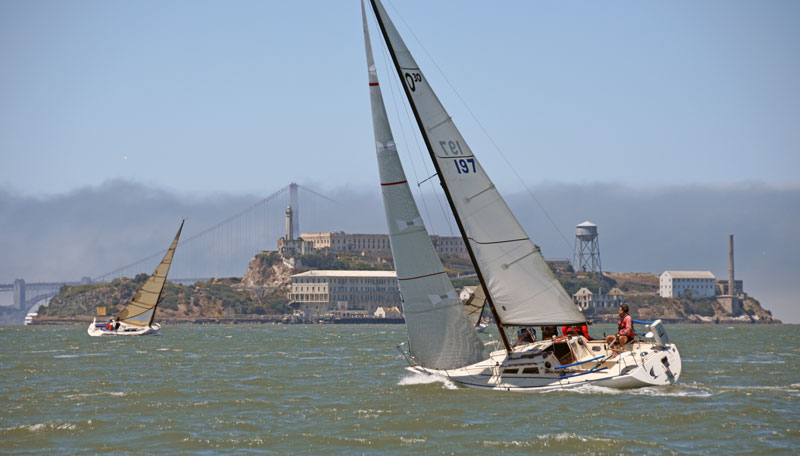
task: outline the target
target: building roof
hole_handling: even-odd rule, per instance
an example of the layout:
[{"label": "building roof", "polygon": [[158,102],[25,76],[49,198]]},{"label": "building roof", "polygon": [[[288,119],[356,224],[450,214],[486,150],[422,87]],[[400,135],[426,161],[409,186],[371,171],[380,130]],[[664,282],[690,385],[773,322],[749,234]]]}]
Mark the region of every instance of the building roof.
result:
[{"label": "building roof", "polygon": [[578,225],[576,226],[578,227],[597,227],[597,225],[592,223],[588,221],[586,221]]},{"label": "building roof", "polygon": [[709,271],[666,271],[661,275],[667,274],[674,279],[715,279],[715,276]]},{"label": "building roof", "polygon": [[299,277],[297,278],[314,277],[337,277],[360,278],[396,278],[396,271],[375,271],[353,270],[312,270],[307,272],[291,275],[292,278]]},{"label": "building roof", "polygon": [[548,263],[561,264],[569,264],[572,262],[568,259],[560,258],[550,258],[544,260]]},{"label": "building roof", "polygon": [[573,296],[576,296],[593,295],[593,294],[588,288],[584,287],[580,288]]}]

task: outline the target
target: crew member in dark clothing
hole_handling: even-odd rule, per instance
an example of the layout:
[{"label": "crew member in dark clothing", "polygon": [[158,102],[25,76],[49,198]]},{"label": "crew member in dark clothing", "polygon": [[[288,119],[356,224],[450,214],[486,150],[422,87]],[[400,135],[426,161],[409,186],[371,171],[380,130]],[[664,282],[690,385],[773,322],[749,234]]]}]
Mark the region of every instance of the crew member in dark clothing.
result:
[{"label": "crew member in dark clothing", "polygon": [[518,336],[518,340],[513,344],[516,346],[522,344],[531,343],[536,340],[536,334],[534,328],[519,328],[517,332]]},{"label": "crew member in dark clothing", "polygon": [[543,340],[550,339],[554,336],[558,336],[558,334],[556,326],[543,326],[542,329],[542,334]]}]

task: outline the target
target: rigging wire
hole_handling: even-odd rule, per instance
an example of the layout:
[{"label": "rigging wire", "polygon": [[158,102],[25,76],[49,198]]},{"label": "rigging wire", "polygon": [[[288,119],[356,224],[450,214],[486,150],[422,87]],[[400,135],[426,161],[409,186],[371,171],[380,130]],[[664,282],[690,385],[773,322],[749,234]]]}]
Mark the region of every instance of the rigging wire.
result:
[{"label": "rigging wire", "polygon": [[402,16],[397,8],[388,0],[388,2],[392,7],[397,15],[411,34],[415,40],[433,64],[435,68],[458,98],[484,134],[503,159],[506,164],[511,170],[517,179],[522,185],[530,196],[536,203],[542,211],[548,220],[558,233],[574,256],[574,246],[571,246],[563,233],[558,227],[545,208],[512,165],[499,146],[470,108],[464,99],[449,80],[445,74],[438,65],[435,60],[415,34],[412,29]]},{"label": "rigging wire", "polygon": [[[215,239],[214,245],[212,248],[216,253],[216,257],[222,259],[228,269],[230,269],[232,262],[230,244],[230,240],[232,233],[225,229],[229,224],[246,214],[265,204],[270,202],[288,190],[289,186],[286,186],[254,204],[244,209],[216,224],[190,237],[181,239],[179,245],[183,246],[204,236],[212,232]],[[97,276],[92,278],[92,281],[97,281],[109,276],[113,277],[118,274],[164,255],[168,249],[163,249],[136,261]]]},{"label": "rigging wire", "polygon": [[[401,131],[401,135],[403,139],[403,143],[407,146],[409,142],[407,138],[405,129],[399,112],[397,98],[395,94],[395,80],[390,73],[387,78],[391,96],[396,118]],[[424,210],[431,227],[433,229],[433,221],[430,215],[426,200],[419,185],[417,187],[418,198],[422,201]],[[409,158],[416,183],[419,181],[415,163],[409,147],[405,147],[405,153]],[[380,47],[384,62],[384,68],[391,68],[387,55],[388,53],[386,46],[383,40],[379,40],[381,45]],[[373,28],[379,27],[373,24]],[[425,167],[425,163],[423,159],[423,167]]]},{"label": "rigging wire", "polygon": [[[423,192],[421,188],[421,184],[431,179],[435,173],[430,172],[427,165],[429,159],[423,151],[416,128],[412,127],[412,131],[411,135],[414,139],[416,147],[426,174],[424,175],[431,176],[420,182],[416,172],[416,167],[409,147],[408,155],[411,160],[418,189],[419,198],[421,198],[433,232],[435,232],[435,226],[428,210],[426,200]],[[395,77],[390,72],[389,77],[393,103],[399,120],[400,116],[397,106],[398,102],[394,91],[396,88],[401,95],[399,97],[405,113],[408,123],[413,126],[416,122],[411,118],[408,103],[402,95],[402,89],[399,88],[399,83]],[[451,216],[445,209],[440,197],[440,194],[431,180],[431,188],[442,213],[443,218],[447,226],[450,235],[453,236],[454,232],[450,220]],[[387,46],[383,39],[381,39],[383,55],[385,68],[393,68],[393,65],[389,59]],[[400,122],[403,138],[407,146],[409,143],[407,139],[401,122]]]}]

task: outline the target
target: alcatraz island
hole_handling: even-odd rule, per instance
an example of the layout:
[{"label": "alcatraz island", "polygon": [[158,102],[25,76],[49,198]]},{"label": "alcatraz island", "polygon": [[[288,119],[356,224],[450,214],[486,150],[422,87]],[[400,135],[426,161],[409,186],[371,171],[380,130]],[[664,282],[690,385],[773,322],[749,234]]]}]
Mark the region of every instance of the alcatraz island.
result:
[{"label": "alcatraz island", "polygon": [[[167,324],[190,323],[402,323],[401,300],[394,271],[388,234],[353,234],[341,232],[303,233],[296,238],[292,232],[292,206],[287,209],[286,235],[279,239],[276,251],[263,251],[253,257],[243,277],[217,278],[188,285],[168,282],[159,305],[157,320]],[[733,236],[730,237],[728,280],[719,280],[709,271],[665,271],[660,274],[633,272],[606,272],[601,267],[596,224],[585,222],[577,226],[575,259],[546,259],[554,274],[587,318],[595,323],[616,322],[618,305],[627,303],[634,318],[645,320],[661,319],[667,322],[700,323],[748,323],[769,324],[782,323],[745,292],[742,281],[734,279],[733,254]],[[30,320],[32,324],[73,324],[117,314],[149,276],[141,274],[133,278],[119,278],[110,282],[63,286],[58,294]],[[431,236],[431,240],[462,300],[467,301],[480,283],[462,239],[458,237]]]}]

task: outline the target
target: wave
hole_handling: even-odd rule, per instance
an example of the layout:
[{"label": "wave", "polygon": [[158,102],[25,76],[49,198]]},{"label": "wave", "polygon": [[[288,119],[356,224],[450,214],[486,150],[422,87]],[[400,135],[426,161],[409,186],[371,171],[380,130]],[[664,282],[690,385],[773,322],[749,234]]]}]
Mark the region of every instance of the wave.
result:
[{"label": "wave", "polygon": [[108,354],[104,353],[85,353],[81,354],[73,354],[57,355],[53,357],[58,359],[62,358],[75,358],[80,357],[101,356],[105,356]]},{"label": "wave", "polygon": [[448,378],[441,375],[425,373],[410,373],[399,380],[398,385],[402,386],[415,385],[422,385],[436,383],[442,383],[443,388],[451,390],[457,389],[456,384]]},{"label": "wave", "polygon": [[127,394],[118,390],[114,392],[110,392],[90,393],[84,393],[74,394],[63,396],[68,399],[102,396],[124,397]]},{"label": "wave", "polygon": [[[537,436],[533,439],[527,440],[512,440],[508,441],[486,440],[480,442],[483,446],[490,447],[516,448],[535,449],[547,449],[551,452],[560,452],[567,453],[576,449],[584,449],[591,448],[592,453],[599,451],[603,453],[610,451],[614,453],[618,452],[619,446],[624,443],[627,447],[633,444],[649,447],[657,447],[660,445],[654,442],[622,440],[604,437],[581,435],[575,433],[565,432],[558,433],[550,433]],[[576,443],[580,446],[575,447]]]},{"label": "wave", "polygon": [[795,384],[780,386],[733,386],[735,385],[727,386],[719,386],[720,391],[772,391],[783,392],[796,393],[800,392],[800,384],[795,383]]},{"label": "wave", "polygon": [[662,387],[658,386],[654,387],[647,387],[632,389],[619,389],[590,384],[587,384],[558,392],[573,392],[581,394],[627,395],[640,396],[663,397],[685,397],[704,398],[713,396],[713,393],[703,388],[693,388],[678,384],[670,386]]},{"label": "wave", "polygon": [[[10,432],[18,431],[37,432],[60,430],[65,430],[72,431],[76,430],[81,423],[57,422],[46,422],[42,423],[28,424],[19,425],[7,428],[0,428],[1,433],[0,435]],[[81,422],[90,425],[92,424],[92,420],[89,420]]]}]

